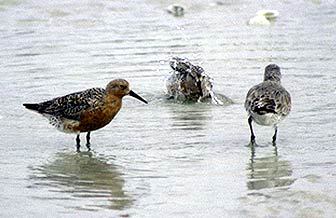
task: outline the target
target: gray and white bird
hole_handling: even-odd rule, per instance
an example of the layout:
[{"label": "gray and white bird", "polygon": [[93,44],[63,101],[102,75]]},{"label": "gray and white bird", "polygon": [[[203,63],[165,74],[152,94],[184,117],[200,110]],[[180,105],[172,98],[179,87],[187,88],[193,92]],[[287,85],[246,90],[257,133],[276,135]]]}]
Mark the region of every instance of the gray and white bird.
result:
[{"label": "gray and white bird", "polygon": [[281,84],[281,75],[279,66],[275,64],[271,64],[266,66],[264,76],[264,81],[259,84],[254,86],[248,91],[245,102],[245,108],[249,115],[248,122],[250,128],[251,134],[251,143],[255,143],[255,137],[252,126],[252,121],[260,125],[267,126],[273,126],[275,131],[273,137],[273,143],[275,143],[277,135],[277,124],[281,121],[290,113],[291,107],[291,98],[289,93]]}]

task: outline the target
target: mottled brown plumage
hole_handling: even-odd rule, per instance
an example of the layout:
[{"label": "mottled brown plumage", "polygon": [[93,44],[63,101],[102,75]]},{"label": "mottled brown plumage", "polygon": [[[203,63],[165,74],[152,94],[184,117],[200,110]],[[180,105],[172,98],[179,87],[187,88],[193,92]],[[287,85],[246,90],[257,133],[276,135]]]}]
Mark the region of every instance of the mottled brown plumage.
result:
[{"label": "mottled brown plumage", "polygon": [[55,98],[51,100],[36,104],[23,104],[26,108],[37,112],[48,118],[51,124],[61,131],[68,133],[76,133],[77,135],[76,142],[77,140],[77,151],[79,151],[80,145],[79,134],[82,132],[87,132],[87,146],[90,151],[90,132],[102,128],[111,122],[122,106],[122,98],[126,95],[130,95],[146,103],[146,101],[129,89],[129,84],[126,80],[118,79],[110,82],[106,87],[106,89],[100,88],[94,88],[79,92],[74,93],[60,97]]}]

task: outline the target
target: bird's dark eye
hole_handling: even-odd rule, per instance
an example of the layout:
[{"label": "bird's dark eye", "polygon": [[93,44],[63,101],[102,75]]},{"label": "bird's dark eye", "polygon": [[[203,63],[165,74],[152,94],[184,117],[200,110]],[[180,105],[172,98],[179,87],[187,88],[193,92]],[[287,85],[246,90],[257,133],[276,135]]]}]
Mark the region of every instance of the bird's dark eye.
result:
[{"label": "bird's dark eye", "polygon": [[120,85],[120,88],[123,90],[127,88],[125,85]]}]

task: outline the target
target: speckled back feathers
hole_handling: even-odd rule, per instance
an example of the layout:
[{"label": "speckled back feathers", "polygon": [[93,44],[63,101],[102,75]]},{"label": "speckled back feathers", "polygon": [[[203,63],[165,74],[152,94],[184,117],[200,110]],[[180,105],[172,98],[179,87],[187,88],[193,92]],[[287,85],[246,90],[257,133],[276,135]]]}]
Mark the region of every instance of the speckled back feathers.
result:
[{"label": "speckled back feathers", "polygon": [[291,109],[291,98],[289,93],[282,87],[281,82],[281,77],[280,68],[274,64],[270,64],[265,69],[264,78],[264,82],[254,86],[248,91],[245,102],[245,109],[251,116],[255,118],[268,114],[273,114],[272,117],[278,117],[274,121],[282,119],[288,115]]},{"label": "speckled back feathers", "polygon": [[287,116],[290,111],[291,107],[291,100],[290,95],[280,84],[273,82],[267,81],[252,87],[249,91],[246,98],[245,105],[246,110],[250,113],[257,113],[261,115],[268,113],[278,114],[283,116]]},{"label": "speckled back feathers", "polygon": [[101,106],[103,104],[103,100],[105,95],[105,89],[101,88],[92,88],[84,91],[78,92],[55,98],[51,100],[44,102],[38,104],[37,111],[42,114],[46,114],[58,117],[61,117],[73,120],[80,120],[80,115],[84,110],[91,109]]}]

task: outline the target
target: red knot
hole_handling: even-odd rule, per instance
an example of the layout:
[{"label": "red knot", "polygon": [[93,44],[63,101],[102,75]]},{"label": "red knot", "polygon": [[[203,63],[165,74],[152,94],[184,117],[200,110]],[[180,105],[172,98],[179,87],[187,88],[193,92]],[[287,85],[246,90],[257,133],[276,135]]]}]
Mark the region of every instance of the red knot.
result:
[{"label": "red knot", "polygon": [[76,142],[77,151],[80,152],[80,140],[79,135],[83,132],[87,132],[86,138],[87,142],[86,146],[90,152],[90,133],[105,126],[111,122],[122,106],[122,98],[127,95],[134,97],[147,104],[147,101],[138,95],[129,88],[129,83],[123,79],[116,79],[107,84],[106,88],[93,88],[78,92],[55,98],[51,100],[39,103],[29,104],[23,104],[26,108],[37,112],[48,118],[49,122],[59,130],[66,133],[77,133]]}]

